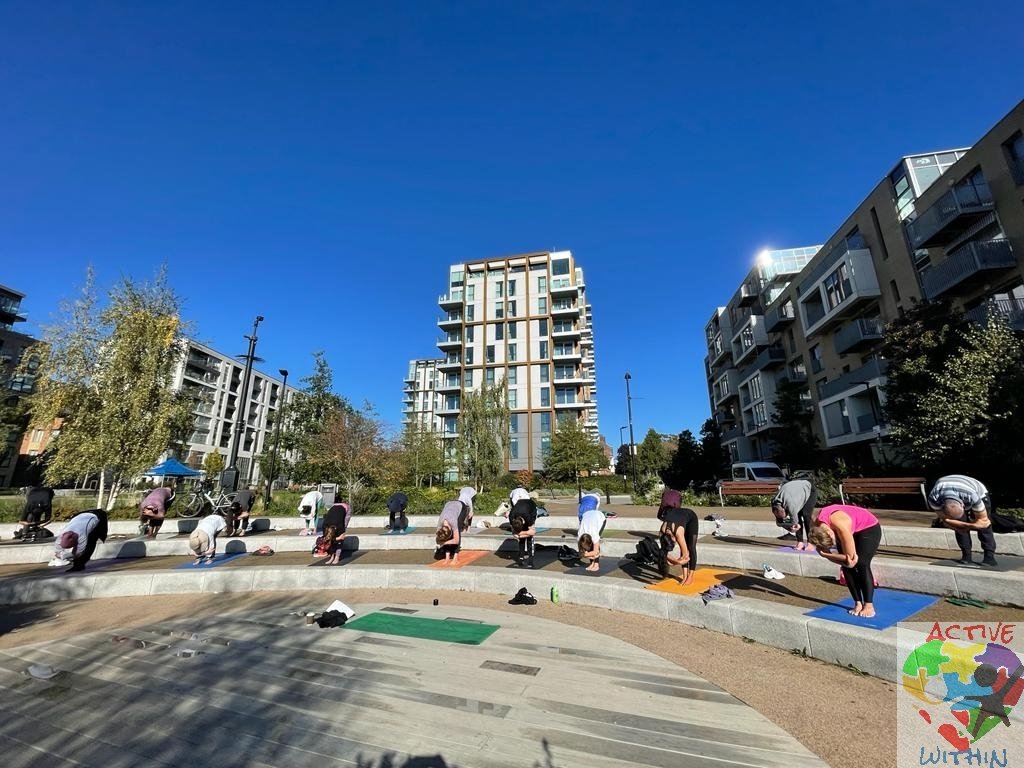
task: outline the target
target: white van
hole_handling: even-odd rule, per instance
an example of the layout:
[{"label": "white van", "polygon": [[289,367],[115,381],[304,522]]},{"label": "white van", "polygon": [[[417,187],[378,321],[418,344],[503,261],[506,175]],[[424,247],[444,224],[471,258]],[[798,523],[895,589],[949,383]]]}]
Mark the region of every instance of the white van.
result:
[{"label": "white van", "polygon": [[775,482],[785,482],[786,476],[777,464],[770,462],[740,462],[732,464],[732,479],[742,481]]}]

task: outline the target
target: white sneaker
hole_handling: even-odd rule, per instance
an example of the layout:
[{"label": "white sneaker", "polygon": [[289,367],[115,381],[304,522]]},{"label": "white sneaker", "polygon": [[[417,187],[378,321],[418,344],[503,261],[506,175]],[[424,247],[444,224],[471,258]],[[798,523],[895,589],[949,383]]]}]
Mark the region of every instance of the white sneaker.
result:
[{"label": "white sneaker", "polygon": [[779,571],[768,564],[763,564],[763,574],[764,578],[776,580],[781,580],[785,578],[785,574]]}]

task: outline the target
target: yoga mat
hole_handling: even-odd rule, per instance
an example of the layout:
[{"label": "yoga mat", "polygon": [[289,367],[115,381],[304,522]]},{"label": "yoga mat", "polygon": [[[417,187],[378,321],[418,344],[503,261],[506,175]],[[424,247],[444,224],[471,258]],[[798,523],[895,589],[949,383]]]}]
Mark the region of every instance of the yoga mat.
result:
[{"label": "yoga mat", "polygon": [[790,546],[785,546],[781,547],[777,547],[776,551],[789,554],[807,554],[818,555],[817,550],[799,550],[794,547]]},{"label": "yoga mat", "polygon": [[808,617],[817,618],[879,630],[883,630],[898,622],[906,620],[918,612],[936,603],[940,598],[936,596],[886,589],[876,589],[874,595],[874,604],[876,616],[868,619],[852,616],[848,612],[854,605],[851,597],[846,598],[838,605],[830,605],[821,607],[805,613]]},{"label": "yoga mat", "polygon": [[209,564],[201,563],[197,565],[193,561],[175,566],[175,569],[195,569],[200,570],[212,568],[242,557],[248,556],[249,552],[240,552],[242,553],[224,554],[216,554],[213,562]]},{"label": "yoga mat", "polygon": [[577,575],[589,576],[593,577],[606,575],[618,569],[620,565],[618,558],[602,556],[599,562],[599,567],[597,571],[588,571],[585,565],[577,565],[567,568],[567,573]]},{"label": "yoga mat", "polygon": [[326,561],[330,556],[319,556],[314,562],[310,563],[310,567],[340,567],[348,564],[367,554],[365,551],[343,550],[340,562],[337,566],[326,566]]},{"label": "yoga mat", "polygon": [[446,569],[454,569],[461,568],[477,560],[486,555],[491,554],[490,550],[464,550],[459,553],[459,563],[454,565],[452,564],[445,565],[444,559],[438,560],[430,564],[428,567]]},{"label": "yoga mat", "polygon": [[416,529],[416,527],[411,525],[404,530],[385,530],[382,535],[405,535],[414,532]]},{"label": "yoga mat", "polygon": [[728,575],[740,575],[736,572],[711,568],[698,568],[693,574],[693,578],[690,584],[684,586],[680,584],[678,579],[674,577],[666,578],[656,583],[648,585],[644,588],[660,591],[689,596],[699,595],[714,585],[721,583],[721,577]]},{"label": "yoga mat", "polygon": [[500,625],[434,619],[390,613],[374,612],[348,622],[342,627],[345,629],[462,644],[479,645],[498,629]]},{"label": "yoga mat", "polygon": [[[533,570],[539,570],[557,561],[557,548],[551,547],[547,547],[535,546],[534,561],[534,566]],[[517,560],[518,556],[518,550],[510,550],[502,553],[502,557],[506,555],[512,559],[507,568],[523,570],[532,570],[524,566],[520,566]]]}]

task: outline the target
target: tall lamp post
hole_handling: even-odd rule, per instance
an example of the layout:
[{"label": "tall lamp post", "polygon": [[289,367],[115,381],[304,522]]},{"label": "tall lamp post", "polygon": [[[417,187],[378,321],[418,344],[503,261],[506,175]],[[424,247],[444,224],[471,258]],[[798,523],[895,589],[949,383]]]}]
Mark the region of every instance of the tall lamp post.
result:
[{"label": "tall lamp post", "polygon": [[237,460],[242,434],[245,428],[246,415],[248,411],[249,387],[253,365],[256,358],[255,353],[256,344],[258,340],[257,331],[259,324],[264,320],[263,316],[257,316],[254,321],[252,334],[244,337],[249,341],[248,351],[245,356],[245,367],[241,389],[236,400],[236,408],[237,416],[233,432],[227,468],[222,475],[222,487],[226,490],[236,491],[238,487],[239,473],[237,467]]},{"label": "tall lamp post", "polygon": [[[620,450],[625,444],[623,436],[623,431],[629,428],[625,425],[619,428],[620,434]],[[623,490],[626,491],[627,490],[626,479],[627,470],[625,464],[622,468],[623,470],[622,474],[623,482]]]},{"label": "tall lamp post", "polygon": [[624,377],[626,386],[627,404],[628,423],[630,439],[630,464],[634,493],[638,493],[638,485],[635,462],[636,462],[634,435],[631,408],[631,402],[630,385],[631,375],[627,372]]},{"label": "tall lamp post", "polygon": [[286,392],[287,380],[289,373],[286,369],[279,369],[279,373],[283,379],[281,394],[281,400],[278,407],[273,448],[271,456],[270,470],[267,479],[264,497],[264,511],[269,510],[272,494],[272,484],[276,475],[276,465],[279,446],[280,435],[284,409],[287,403],[286,396]]}]

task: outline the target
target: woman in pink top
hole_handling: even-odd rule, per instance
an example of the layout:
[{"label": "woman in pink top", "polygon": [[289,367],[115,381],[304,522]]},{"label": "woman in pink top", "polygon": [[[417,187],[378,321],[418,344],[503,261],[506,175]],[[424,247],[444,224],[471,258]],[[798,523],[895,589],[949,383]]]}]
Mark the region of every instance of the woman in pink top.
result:
[{"label": "woman in pink top", "polygon": [[[881,539],[881,528],[878,520],[869,510],[851,505],[831,505],[823,508],[815,518],[808,539],[817,549],[819,554],[842,567],[846,583],[854,602],[851,614],[868,618],[876,616],[873,604],[874,580],[870,567],[871,561],[877,552]],[[831,552],[834,546],[839,553]]]}]

